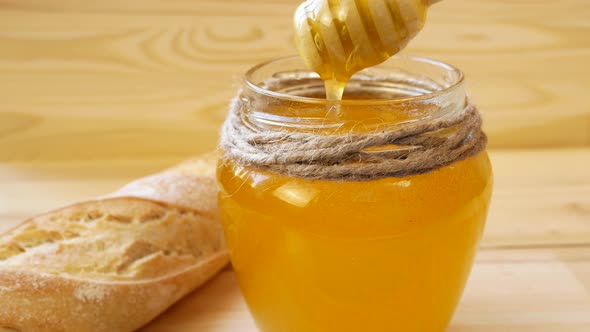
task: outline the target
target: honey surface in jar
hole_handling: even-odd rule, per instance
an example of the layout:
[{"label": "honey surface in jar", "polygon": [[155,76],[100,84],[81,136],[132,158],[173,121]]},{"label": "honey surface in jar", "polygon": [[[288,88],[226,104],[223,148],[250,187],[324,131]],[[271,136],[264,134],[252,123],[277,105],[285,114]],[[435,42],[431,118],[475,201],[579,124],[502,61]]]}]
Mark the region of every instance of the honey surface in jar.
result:
[{"label": "honey surface in jar", "polygon": [[423,27],[428,6],[441,0],[308,0],[298,7],[294,15],[295,40],[299,53],[309,68],[319,74],[326,86],[326,95],[328,99],[341,99],[345,85],[352,75],[362,69],[377,65],[400,51]]},{"label": "honey surface in jar", "polygon": [[[315,181],[264,172],[236,165],[230,160],[223,160],[218,166],[218,178],[221,185],[220,203],[226,236],[238,282],[259,328],[264,332],[351,332],[366,331],[443,332],[462,293],[484,225],[491,193],[491,168],[485,151],[475,156],[425,174],[372,181]],[[344,130],[373,130],[373,124],[405,117],[383,112],[381,116],[372,109],[357,108],[340,114]]]}]

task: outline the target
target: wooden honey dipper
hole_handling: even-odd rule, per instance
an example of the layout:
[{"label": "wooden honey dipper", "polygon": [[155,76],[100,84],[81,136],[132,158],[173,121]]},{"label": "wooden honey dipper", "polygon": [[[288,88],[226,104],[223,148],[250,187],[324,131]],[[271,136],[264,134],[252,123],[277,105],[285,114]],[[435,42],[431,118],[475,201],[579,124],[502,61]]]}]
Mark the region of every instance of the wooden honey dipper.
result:
[{"label": "wooden honey dipper", "polygon": [[398,52],[406,46],[411,39],[415,37],[424,25],[428,6],[441,0],[307,0],[298,7],[294,15],[295,37],[298,51],[309,68],[318,73],[325,83],[327,99],[341,99],[345,84],[353,74],[365,68],[379,64]]}]

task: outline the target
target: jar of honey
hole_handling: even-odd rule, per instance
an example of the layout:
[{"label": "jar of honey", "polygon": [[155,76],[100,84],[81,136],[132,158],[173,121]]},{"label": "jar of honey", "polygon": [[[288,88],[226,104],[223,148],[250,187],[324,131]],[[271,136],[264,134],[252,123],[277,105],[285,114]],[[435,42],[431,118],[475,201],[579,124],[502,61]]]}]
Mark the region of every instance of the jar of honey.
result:
[{"label": "jar of honey", "polygon": [[[485,149],[433,169],[382,176],[320,178],[247,165],[223,150],[218,166],[219,200],[226,237],[238,282],[251,312],[262,332],[352,332],[367,331],[440,332],[446,329],[464,289],[484,227],[492,189],[492,170]],[[417,125],[427,125],[442,117],[460,114],[470,108],[462,72],[452,66],[428,59],[396,55],[386,62],[358,73],[349,81],[342,101],[325,99],[323,82],[297,57],[280,59],[256,66],[247,73],[237,99],[241,106],[239,121],[249,133],[292,133],[293,145],[302,134],[334,136],[404,130]],[[433,130],[429,135],[443,138],[458,129]],[[411,142],[402,145],[383,146],[378,151],[406,149]]]}]

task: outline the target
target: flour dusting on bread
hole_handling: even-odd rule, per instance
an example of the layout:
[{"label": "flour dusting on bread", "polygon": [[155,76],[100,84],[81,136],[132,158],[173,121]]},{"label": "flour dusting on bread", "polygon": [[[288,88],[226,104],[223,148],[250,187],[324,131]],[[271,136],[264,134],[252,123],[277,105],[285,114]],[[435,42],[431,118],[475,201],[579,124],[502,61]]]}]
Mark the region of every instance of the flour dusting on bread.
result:
[{"label": "flour dusting on bread", "polygon": [[99,285],[85,285],[75,289],[74,296],[78,299],[86,303],[94,303],[102,301],[105,298],[107,289]]}]

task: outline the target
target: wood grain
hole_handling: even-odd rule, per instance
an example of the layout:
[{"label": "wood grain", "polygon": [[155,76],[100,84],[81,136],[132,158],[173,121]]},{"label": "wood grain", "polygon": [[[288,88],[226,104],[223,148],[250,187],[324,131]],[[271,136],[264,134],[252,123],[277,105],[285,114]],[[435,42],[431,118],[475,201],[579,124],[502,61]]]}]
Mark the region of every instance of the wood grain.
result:
[{"label": "wood grain", "polygon": [[[291,16],[298,0],[203,1],[114,1],[0,0],[0,161],[45,161],[163,157],[180,157],[210,149],[215,145],[228,98],[234,94],[241,74],[249,67],[261,61],[295,53],[292,41]],[[464,70],[474,99],[483,110],[492,148],[582,147],[590,145],[590,111],[585,95],[590,86],[590,7],[585,0],[548,1],[481,1],[449,0],[433,6],[426,29],[406,51],[451,62]]]}]

